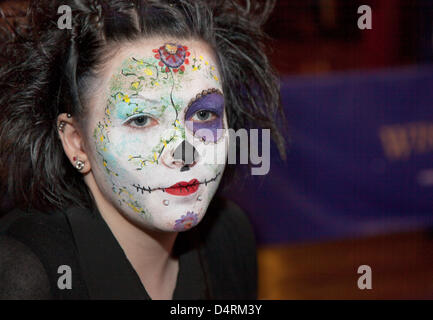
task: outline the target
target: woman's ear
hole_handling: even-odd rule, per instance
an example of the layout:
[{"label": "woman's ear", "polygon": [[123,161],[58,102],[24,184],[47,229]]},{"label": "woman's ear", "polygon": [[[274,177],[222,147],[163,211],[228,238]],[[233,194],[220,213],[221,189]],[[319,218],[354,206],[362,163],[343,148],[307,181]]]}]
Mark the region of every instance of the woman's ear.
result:
[{"label": "woman's ear", "polygon": [[82,173],[86,174],[91,171],[91,166],[87,155],[84,149],[84,142],[81,134],[79,130],[76,122],[72,116],[65,113],[63,113],[58,116],[57,121],[57,125],[59,136],[63,146],[65,153],[74,167]]}]

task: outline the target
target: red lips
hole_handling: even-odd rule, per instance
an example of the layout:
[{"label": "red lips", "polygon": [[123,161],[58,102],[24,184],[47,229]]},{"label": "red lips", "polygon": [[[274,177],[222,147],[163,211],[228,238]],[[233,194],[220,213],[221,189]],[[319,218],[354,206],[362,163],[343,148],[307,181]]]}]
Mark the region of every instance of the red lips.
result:
[{"label": "red lips", "polygon": [[165,189],[165,191],[169,194],[179,196],[186,196],[194,193],[198,190],[199,186],[199,181],[196,179],[194,179],[188,182],[182,181],[177,183],[170,187]]}]

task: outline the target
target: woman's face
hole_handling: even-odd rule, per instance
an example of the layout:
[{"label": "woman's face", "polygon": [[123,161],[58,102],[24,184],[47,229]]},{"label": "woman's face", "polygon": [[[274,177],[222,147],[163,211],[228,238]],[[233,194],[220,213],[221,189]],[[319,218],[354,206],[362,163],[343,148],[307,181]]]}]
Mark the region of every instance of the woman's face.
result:
[{"label": "woman's face", "polygon": [[220,75],[212,52],[202,41],[164,40],[154,38],[140,43],[124,45],[107,64],[99,77],[98,87],[90,101],[90,112],[87,121],[89,132],[86,143],[93,176],[104,198],[128,218],[152,230],[167,231],[185,231],[197,225],[203,217],[212,198],[216,191],[224,170],[227,153],[227,123]]}]

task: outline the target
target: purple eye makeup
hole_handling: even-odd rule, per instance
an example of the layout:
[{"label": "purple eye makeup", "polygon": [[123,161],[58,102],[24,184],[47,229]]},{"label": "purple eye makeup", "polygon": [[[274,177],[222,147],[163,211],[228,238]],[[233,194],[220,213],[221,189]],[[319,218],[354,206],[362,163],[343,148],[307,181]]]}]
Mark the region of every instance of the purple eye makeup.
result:
[{"label": "purple eye makeup", "polygon": [[217,89],[208,89],[197,95],[195,99],[191,101],[185,115],[186,127],[194,133],[194,135],[201,129],[209,129],[213,136],[198,135],[198,137],[206,141],[212,140],[210,141],[216,142],[219,140],[222,133],[217,131],[219,129],[223,129],[224,99],[222,92]]}]

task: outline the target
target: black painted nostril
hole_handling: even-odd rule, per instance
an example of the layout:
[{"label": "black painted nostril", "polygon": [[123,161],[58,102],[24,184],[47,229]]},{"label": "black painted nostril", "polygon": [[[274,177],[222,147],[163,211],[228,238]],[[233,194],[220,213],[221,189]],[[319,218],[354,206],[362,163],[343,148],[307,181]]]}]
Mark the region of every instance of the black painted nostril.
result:
[{"label": "black painted nostril", "polygon": [[173,154],[173,159],[176,160],[180,160],[186,165],[190,165],[194,163],[198,158],[198,153],[194,147],[194,146],[185,140],[175,149],[175,150]]},{"label": "black painted nostril", "polygon": [[185,166],[181,167],[180,171],[183,172],[191,170],[190,169],[189,165],[183,165]]}]

